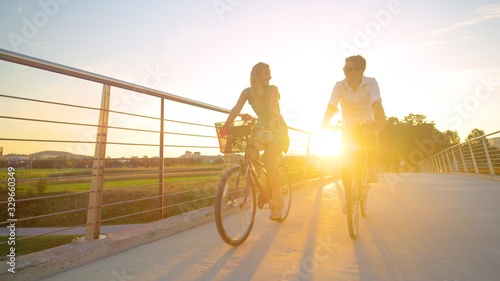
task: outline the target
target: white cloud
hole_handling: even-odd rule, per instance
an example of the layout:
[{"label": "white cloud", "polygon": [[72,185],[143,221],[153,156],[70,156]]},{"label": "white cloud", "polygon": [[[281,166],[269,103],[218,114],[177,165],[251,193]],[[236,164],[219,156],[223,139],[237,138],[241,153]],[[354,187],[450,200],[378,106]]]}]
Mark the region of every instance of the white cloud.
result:
[{"label": "white cloud", "polygon": [[432,48],[444,45],[451,45],[459,43],[465,41],[470,40],[474,38],[474,36],[462,36],[454,39],[442,40],[429,39],[421,41],[416,43],[412,43],[404,44],[403,43],[395,44],[392,46],[385,49],[384,52],[388,54],[403,53],[407,54],[409,53],[420,52],[420,53],[426,50],[432,49]]},{"label": "white cloud", "polygon": [[488,5],[479,6],[474,13],[469,19],[459,22],[450,25],[444,28],[434,31],[433,35],[437,36],[442,34],[448,32],[467,26],[473,25],[493,19],[500,18],[500,4],[492,4]]},{"label": "white cloud", "polygon": [[481,6],[476,10],[476,13],[480,14],[484,20],[496,18],[499,18],[500,16],[500,4],[496,3],[498,4],[493,4],[489,5]]}]

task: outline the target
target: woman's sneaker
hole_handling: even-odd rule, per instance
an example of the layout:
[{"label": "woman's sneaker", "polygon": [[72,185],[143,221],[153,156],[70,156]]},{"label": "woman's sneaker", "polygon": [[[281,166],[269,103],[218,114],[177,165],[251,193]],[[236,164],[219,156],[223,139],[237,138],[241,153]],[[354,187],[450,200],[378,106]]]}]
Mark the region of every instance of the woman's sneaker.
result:
[{"label": "woman's sneaker", "polygon": [[281,198],[277,200],[271,200],[270,203],[270,219],[275,221],[281,219],[284,206],[284,203],[282,198]]}]

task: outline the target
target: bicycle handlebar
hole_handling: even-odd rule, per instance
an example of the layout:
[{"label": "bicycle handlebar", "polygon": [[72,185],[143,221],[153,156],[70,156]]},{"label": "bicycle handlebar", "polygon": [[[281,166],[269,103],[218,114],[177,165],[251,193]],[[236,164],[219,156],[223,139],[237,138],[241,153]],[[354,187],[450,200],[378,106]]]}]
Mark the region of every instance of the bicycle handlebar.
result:
[{"label": "bicycle handlebar", "polygon": [[327,125],[321,125],[322,129],[325,129],[333,131],[343,130],[348,129],[357,128],[376,129],[378,128],[376,122],[365,122],[361,123],[348,126],[344,125],[339,125],[339,123],[336,124],[338,125],[325,124]]}]

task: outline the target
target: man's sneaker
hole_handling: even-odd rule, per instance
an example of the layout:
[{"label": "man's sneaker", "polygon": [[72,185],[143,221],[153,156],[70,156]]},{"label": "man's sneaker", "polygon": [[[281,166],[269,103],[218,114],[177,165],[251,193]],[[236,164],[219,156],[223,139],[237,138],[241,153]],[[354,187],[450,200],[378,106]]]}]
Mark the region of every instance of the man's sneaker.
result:
[{"label": "man's sneaker", "polygon": [[378,176],[376,170],[376,169],[372,168],[374,169],[368,169],[368,181],[371,183],[377,183],[378,181]]}]

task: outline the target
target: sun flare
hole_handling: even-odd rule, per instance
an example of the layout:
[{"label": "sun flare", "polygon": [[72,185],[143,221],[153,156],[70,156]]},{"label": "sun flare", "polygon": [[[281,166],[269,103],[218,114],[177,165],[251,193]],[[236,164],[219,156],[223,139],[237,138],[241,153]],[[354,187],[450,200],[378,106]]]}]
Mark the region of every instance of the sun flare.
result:
[{"label": "sun flare", "polygon": [[311,141],[311,146],[310,148],[311,154],[326,156],[338,156],[341,150],[342,144],[340,136],[340,132],[324,131],[320,131],[320,132],[312,136]]}]

